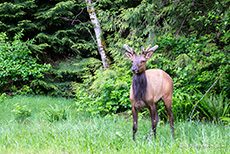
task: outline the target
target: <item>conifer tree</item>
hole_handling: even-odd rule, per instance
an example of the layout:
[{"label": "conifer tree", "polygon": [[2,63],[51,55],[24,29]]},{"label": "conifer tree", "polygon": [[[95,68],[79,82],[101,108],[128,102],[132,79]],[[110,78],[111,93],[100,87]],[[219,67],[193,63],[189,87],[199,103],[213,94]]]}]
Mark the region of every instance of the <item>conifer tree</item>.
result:
[{"label": "conifer tree", "polygon": [[79,55],[83,57],[87,57],[92,55],[90,51],[95,50],[95,47],[91,45],[91,39],[88,31],[84,29],[83,25],[84,23],[86,27],[90,24],[86,23],[89,19],[87,17],[87,13],[83,13],[81,17],[82,24],[79,23],[74,26],[69,23],[59,18],[64,17],[71,18],[81,10],[82,3],[79,3],[73,0],[62,1],[60,0],[54,2],[46,1],[36,0],[20,1],[14,0],[12,1],[0,3],[0,32],[6,32],[9,36],[13,37],[15,33],[16,33],[24,29],[24,39],[36,39],[36,44],[30,46],[31,49],[34,55],[39,55],[39,57],[46,61],[49,59],[55,60],[60,59],[64,57],[70,57],[75,55]]}]

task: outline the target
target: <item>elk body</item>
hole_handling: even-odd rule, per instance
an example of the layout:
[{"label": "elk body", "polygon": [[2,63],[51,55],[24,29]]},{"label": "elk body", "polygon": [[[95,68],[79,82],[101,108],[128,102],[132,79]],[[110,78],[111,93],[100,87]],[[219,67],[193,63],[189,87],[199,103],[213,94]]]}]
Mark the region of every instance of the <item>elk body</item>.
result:
[{"label": "elk body", "polygon": [[174,131],[173,114],[171,109],[172,105],[173,83],[171,77],[167,73],[162,70],[158,69],[152,69],[146,70],[146,61],[152,56],[154,49],[155,51],[158,47],[156,44],[152,49],[150,45],[145,51],[142,46],[142,55],[137,55],[133,48],[131,49],[128,45],[124,45],[124,48],[130,52],[125,52],[126,57],[132,61],[132,66],[131,70],[133,74],[133,78],[132,85],[130,91],[130,100],[132,105],[133,127],[133,139],[135,142],[135,135],[137,131],[138,115],[138,110],[141,108],[148,108],[151,118],[151,129],[149,133],[148,138],[154,133],[156,139],[156,127],[159,120],[159,116],[157,110],[157,105],[160,100],[163,100],[169,118],[171,129],[172,135],[174,138]]}]

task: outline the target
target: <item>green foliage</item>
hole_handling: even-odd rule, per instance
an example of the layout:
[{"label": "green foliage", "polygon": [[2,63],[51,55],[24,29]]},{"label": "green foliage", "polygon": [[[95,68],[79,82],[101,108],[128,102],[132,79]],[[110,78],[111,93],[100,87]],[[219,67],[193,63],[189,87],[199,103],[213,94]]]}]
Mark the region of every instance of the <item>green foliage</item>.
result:
[{"label": "green foliage", "polygon": [[189,1],[181,1],[175,2],[171,1],[167,2],[163,1],[140,1],[131,7],[130,4],[125,5],[123,0],[118,2],[117,5],[122,4],[122,7],[111,7],[114,9],[103,9],[107,5],[112,5],[107,1],[102,1],[102,5],[98,4],[98,15],[106,38],[107,48],[111,54],[117,66],[123,65],[123,67],[129,68],[130,63],[119,60],[125,56],[123,55],[123,44],[127,44],[132,47],[134,47],[136,51],[140,53],[140,46],[144,46],[146,48],[149,44],[153,45],[158,43],[159,47],[155,52],[155,57],[149,60],[149,64],[147,64],[147,68],[160,68],[170,74],[173,79],[175,89],[179,89],[184,93],[192,97],[194,88],[204,93],[212,84],[217,78],[222,73],[221,81],[212,89],[219,93],[224,90],[229,98],[230,69],[229,40],[229,1],[211,1],[213,2],[206,1],[202,2],[202,5],[195,5],[199,1],[194,1],[194,5]]},{"label": "green foliage", "polygon": [[63,107],[65,108],[58,106],[56,103],[54,106],[50,106],[50,108],[49,108],[45,110],[44,109],[44,113],[43,117],[50,122],[54,122],[58,121],[67,120],[68,116],[68,109],[69,111],[68,107]]},{"label": "green foliage", "polygon": [[31,56],[31,52],[28,47],[30,45],[34,43],[34,41],[32,40],[28,40],[25,42],[21,41],[22,35],[23,37],[22,31],[14,36],[14,41],[10,42],[7,37],[5,33],[1,33],[0,36],[0,42],[1,40],[0,47],[0,69],[0,86],[3,92],[4,91],[8,91],[9,93],[9,87],[13,88],[14,87],[19,88],[23,86],[23,84],[25,84],[29,82],[33,79],[37,79],[45,77],[44,76],[44,72],[48,70],[50,67],[50,65],[44,64],[38,64],[37,59]]},{"label": "green foliage", "polygon": [[[176,38],[171,34],[167,34],[158,38],[158,43],[160,47],[159,51],[164,58],[160,57],[151,63],[157,63],[159,68],[161,68],[166,71],[170,73],[173,78],[174,82],[175,89],[182,89],[184,92],[192,94],[192,92],[195,88],[201,91],[207,90],[211,85],[215,79],[217,79],[220,74],[222,74],[221,82],[219,84],[215,89],[219,92],[223,90],[228,91],[229,80],[229,75],[230,65],[226,65],[230,62],[230,56],[225,57],[230,53],[223,51],[219,50],[216,44],[210,42],[207,37],[202,37],[202,42],[198,39],[181,37],[182,38]],[[218,86],[223,88],[221,90]],[[170,57],[168,56],[170,52]]]},{"label": "green foliage", "polygon": [[99,113],[103,115],[114,113],[122,112],[127,110],[131,108],[131,105],[129,99],[129,90],[131,83],[131,78],[129,74],[125,74],[124,70],[120,68],[116,68],[116,70],[105,70],[107,71],[98,70],[95,74],[95,75],[91,80],[87,80],[82,84],[77,84],[73,86],[76,88],[76,102],[77,110],[80,111],[87,111],[91,113],[92,114],[97,114]]},{"label": "green foliage", "polygon": [[34,90],[36,94],[41,94],[48,93],[50,91],[56,90],[58,89],[57,86],[54,85],[50,83],[48,83],[42,80],[33,80],[31,83],[31,85]]},{"label": "green foliage", "polygon": [[[1,79],[0,88],[12,92],[19,94],[26,94],[30,93],[39,94],[47,94],[55,96],[74,97],[76,94],[78,110],[86,110],[94,114],[98,113],[104,114],[122,112],[130,109],[130,104],[128,99],[132,76],[130,72],[131,62],[126,59],[124,55],[123,44],[127,44],[132,47],[135,47],[135,51],[140,53],[140,45],[146,48],[149,44],[154,45],[158,43],[159,47],[148,62],[147,69],[154,68],[160,68],[170,74],[174,82],[173,111],[175,119],[187,119],[190,112],[199,95],[194,92],[194,90],[204,93],[221,74],[222,76],[219,82],[212,89],[208,97],[212,100],[203,100],[206,102],[216,102],[220,99],[219,95],[230,98],[230,57],[229,52],[230,36],[230,32],[229,28],[230,24],[230,4],[228,0],[194,1],[187,0],[183,1],[143,0],[116,0],[112,2],[108,0],[101,0],[94,4],[99,21],[102,27],[106,53],[110,60],[111,66],[111,70],[103,71],[101,61],[98,54],[96,45],[92,38],[93,30],[84,1],[76,1],[70,0],[62,1],[58,0],[50,2],[29,0],[24,2],[15,0],[8,2],[0,3],[0,31],[6,32],[0,36],[6,35],[10,38],[6,42],[14,41],[13,34],[18,32],[24,29],[24,40],[29,39],[25,50],[14,43],[15,47],[21,50],[15,59],[18,65],[13,65],[12,59],[16,56],[15,52],[1,52],[7,59],[6,64],[1,59],[0,68],[8,70],[9,74],[4,73],[0,75]],[[45,74],[45,78],[43,78],[44,73],[42,70],[40,75],[33,66],[33,58],[29,62],[22,58],[24,54],[39,58],[43,62],[50,62],[54,68],[48,70],[44,68]],[[208,105],[195,114],[210,120],[220,120],[220,114],[211,115],[211,111],[207,111]],[[163,103],[159,103],[159,113],[162,119],[166,119],[166,114]],[[221,112],[220,107],[212,110],[213,111]],[[19,59],[23,59],[23,61],[19,63]],[[36,58],[34,63],[38,63]],[[210,98],[212,93],[214,98]],[[27,66],[24,61],[28,62]],[[8,43],[4,43],[5,47]]]},{"label": "green foliage", "polygon": [[57,61],[53,66],[47,73],[46,71],[46,78],[38,80],[32,80],[31,84],[33,91],[37,94],[46,94],[54,96],[62,96],[67,98],[71,97],[71,98],[75,97],[75,93],[72,84],[81,82],[89,77],[93,75],[93,74],[97,69],[101,68],[101,63],[102,62],[97,59],[93,58],[89,58],[83,59],[79,58],[73,59],[75,58],[69,58],[71,59],[67,59],[64,61]]},{"label": "green foliage", "polygon": [[[188,95],[190,94],[185,93],[181,90],[174,90],[173,97],[173,103],[172,108],[174,119],[180,121],[185,121],[189,120],[190,113],[191,113],[194,106],[193,107],[194,101],[195,101],[194,96]],[[159,111],[164,110],[165,116],[166,119],[167,115],[165,111],[165,108],[162,107]]]},{"label": "green foliage", "polygon": [[[75,15],[80,12],[84,3],[71,0],[62,1],[60,0],[52,1],[52,3],[39,0],[31,0],[23,2],[21,1],[13,0],[9,2],[5,2],[0,4],[0,15],[1,19],[0,24],[0,30],[6,33],[11,40],[13,38],[13,34],[24,29],[25,36],[30,39],[35,39],[37,43],[30,46],[30,48],[33,54],[39,54],[43,61],[47,62],[53,60],[59,60],[61,55],[65,57],[73,56],[77,54],[85,56],[86,55],[91,55],[91,51],[95,49],[95,45],[91,39],[89,32],[85,30],[90,26],[87,20],[87,12],[85,12],[74,22],[72,21]],[[83,46],[79,46],[80,43]]]},{"label": "green foliage", "polygon": [[6,98],[6,93],[2,93],[0,96],[0,103],[3,103],[4,101],[7,97]]},{"label": "green foliage", "polygon": [[226,123],[230,124],[230,114],[226,115],[226,117],[222,117],[221,121],[222,120],[225,124]]},{"label": "green foliage", "polygon": [[[226,96],[221,93],[222,94],[216,95],[218,94],[212,94],[207,96],[199,103],[198,107],[201,112],[200,113],[200,117],[204,118],[203,119],[207,118],[210,121],[216,121],[216,122],[220,121],[225,118],[230,114],[230,102],[228,98],[226,98]],[[197,93],[196,95],[198,95]]]},{"label": "green foliage", "polygon": [[26,105],[22,106],[18,103],[17,102],[14,106],[16,107],[11,111],[14,115],[14,119],[17,121],[22,122],[31,116],[31,109],[27,108],[27,107]]},{"label": "green foliage", "polygon": [[84,58],[79,61],[75,61],[74,65],[76,69],[77,74],[83,79],[86,79],[91,77],[92,75],[93,77],[94,72],[95,72],[99,69],[101,69],[102,63],[101,61],[95,58],[91,57],[92,58]]},{"label": "green foliage", "polygon": [[[15,90],[15,96],[16,94],[19,95],[24,95],[31,94],[35,94],[33,90],[30,86],[26,85],[23,85],[20,90],[18,90],[15,88],[14,92]],[[31,83],[32,85],[33,80]]]}]

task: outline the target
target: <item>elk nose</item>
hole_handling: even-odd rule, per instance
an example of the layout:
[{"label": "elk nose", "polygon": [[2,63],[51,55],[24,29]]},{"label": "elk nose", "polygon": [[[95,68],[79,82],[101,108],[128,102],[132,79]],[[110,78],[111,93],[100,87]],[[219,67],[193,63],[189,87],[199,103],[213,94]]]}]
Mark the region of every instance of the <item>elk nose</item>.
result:
[{"label": "elk nose", "polygon": [[133,66],[131,69],[132,72],[135,73],[139,70],[138,69],[136,66]]}]

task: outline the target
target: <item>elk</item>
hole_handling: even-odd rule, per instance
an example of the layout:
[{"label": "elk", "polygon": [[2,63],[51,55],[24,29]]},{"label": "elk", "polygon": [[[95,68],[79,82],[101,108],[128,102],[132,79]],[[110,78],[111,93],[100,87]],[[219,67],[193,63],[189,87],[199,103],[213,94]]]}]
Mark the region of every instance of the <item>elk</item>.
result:
[{"label": "elk", "polygon": [[145,51],[142,45],[142,48],[141,46],[142,54],[138,56],[132,47],[132,49],[127,45],[125,43],[124,48],[129,52],[124,52],[127,58],[129,58],[132,62],[131,72],[133,73],[133,78],[131,87],[130,92],[130,100],[132,105],[133,127],[133,139],[135,142],[135,135],[137,131],[138,125],[137,127],[138,119],[138,112],[140,108],[148,108],[151,119],[151,129],[147,138],[148,141],[149,137],[154,133],[154,137],[156,138],[156,127],[159,120],[159,116],[157,110],[157,105],[160,100],[163,100],[169,118],[171,129],[172,137],[174,137],[174,129],[173,114],[171,109],[172,107],[173,82],[171,78],[167,73],[160,69],[150,69],[146,70],[146,61],[153,55],[153,51],[157,49],[158,44],[151,48],[151,44]]}]

